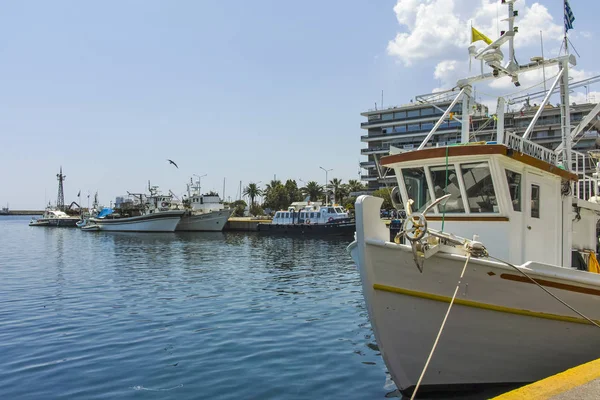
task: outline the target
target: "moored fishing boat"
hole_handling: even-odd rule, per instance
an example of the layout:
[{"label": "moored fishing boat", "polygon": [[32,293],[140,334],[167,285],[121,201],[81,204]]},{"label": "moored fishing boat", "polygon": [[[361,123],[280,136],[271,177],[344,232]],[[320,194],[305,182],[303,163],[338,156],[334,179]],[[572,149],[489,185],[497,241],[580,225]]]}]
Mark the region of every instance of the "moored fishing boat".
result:
[{"label": "moored fishing boat", "polygon": [[229,218],[234,210],[225,207],[217,193],[201,194],[200,179],[197,186],[187,185],[188,196],[184,199],[183,203],[186,209],[186,212],[178,224],[176,230],[179,231],[222,231]]},{"label": "moored fishing boat", "polygon": [[124,215],[117,213],[109,213],[104,216],[90,217],[85,225],[86,230],[109,231],[153,232],[174,232],[181,218],[185,212],[184,210],[171,209],[171,204],[172,196],[158,193],[158,189],[155,185],[154,187],[149,187],[150,195],[138,194],[132,194],[132,196],[136,196],[139,200],[138,206],[136,210],[139,215]]},{"label": "moored fishing boat", "polygon": [[[571,131],[569,111],[569,66],[575,63],[574,57],[566,55],[521,66],[515,65],[511,42],[508,66],[499,65],[499,47],[514,37],[512,1],[508,0],[509,12],[509,32],[475,55],[493,68],[493,72],[458,81],[463,110],[468,110],[471,86],[476,81],[509,75],[516,83],[520,72],[553,65],[559,65],[559,72],[539,111],[543,108],[560,82],[563,142],[556,150],[547,149],[528,140],[528,134],[536,123],[538,114],[522,137],[503,131],[503,106],[498,107],[497,142],[470,145],[468,111],[462,114],[462,146],[424,147],[436,130],[435,125],[417,150],[403,153],[396,151],[381,159],[381,165],[395,170],[398,187],[407,215],[402,232],[391,242],[389,232],[378,216],[382,199],[362,195],[356,202],[356,239],[348,248],[360,271],[363,293],[379,349],[394,381],[404,395],[411,395],[419,388],[436,391],[506,383],[519,384],[534,381],[600,357],[600,269],[596,260],[597,233],[596,228],[600,213],[598,190],[598,155],[593,155],[597,171],[594,177],[583,169],[586,156],[571,149],[571,140],[580,130]],[[455,100],[439,120],[447,119]]]}]

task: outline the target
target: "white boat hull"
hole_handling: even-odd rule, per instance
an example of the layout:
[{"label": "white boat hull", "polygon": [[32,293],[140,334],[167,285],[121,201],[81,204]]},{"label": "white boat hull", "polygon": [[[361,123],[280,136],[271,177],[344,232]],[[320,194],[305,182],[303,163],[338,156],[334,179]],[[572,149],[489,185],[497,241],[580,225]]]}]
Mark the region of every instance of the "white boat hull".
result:
[{"label": "white boat hull", "polygon": [[[437,389],[486,384],[531,382],[600,357],[600,329],[590,324],[545,293],[512,268],[502,263],[472,258],[467,268],[454,306],[422,384],[422,388]],[[378,218],[380,199],[365,197],[357,201],[357,240],[348,248],[359,267],[364,294],[376,339],[386,364],[397,386],[406,393],[410,393],[416,384],[440,327],[466,258],[460,255],[436,254],[425,261],[424,272],[420,273],[414,263],[411,247],[387,242],[389,233]],[[592,319],[600,320],[600,275],[536,263],[528,263],[520,267],[565,301]]]},{"label": "white boat hull", "polygon": [[222,231],[229,218],[233,211],[233,209],[224,209],[226,210],[214,211],[202,214],[190,215],[184,215],[179,222],[176,228],[177,231]]},{"label": "white boat hull", "polygon": [[98,226],[98,230],[103,231],[158,232],[174,232],[184,212],[182,211],[167,211],[158,213],[134,217],[111,219],[106,219],[90,218],[88,224],[92,224]]}]

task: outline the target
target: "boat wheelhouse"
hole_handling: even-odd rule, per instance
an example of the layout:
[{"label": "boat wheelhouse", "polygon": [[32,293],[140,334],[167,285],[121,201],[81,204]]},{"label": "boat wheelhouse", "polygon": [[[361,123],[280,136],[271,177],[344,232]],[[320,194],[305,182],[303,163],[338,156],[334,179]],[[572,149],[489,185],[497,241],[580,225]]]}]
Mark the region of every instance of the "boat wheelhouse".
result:
[{"label": "boat wheelhouse", "polygon": [[[464,237],[471,237],[475,231],[491,253],[512,263],[521,263],[530,260],[551,264],[570,266],[573,249],[586,253],[596,250],[596,214],[600,209],[599,205],[576,197],[572,206],[577,208],[579,217],[570,222],[571,205],[561,202],[561,195],[565,189],[584,187],[576,183],[580,176],[550,163],[500,144],[473,144],[465,146],[453,146],[445,148],[432,148],[382,157],[381,164],[395,170],[400,194],[405,205],[412,198],[414,211],[422,210],[435,199],[450,193],[448,200],[433,207],[427,214],[428,227],[449,232]],[[563,224],[573,224],[572,245],[563,244]],[[581,181],[589,190],[593,185],[589,176]],[[567,220],[558,217],[563,215],[563,207],[567,207]],[[595,194],[586,189],[585,194]]]}]

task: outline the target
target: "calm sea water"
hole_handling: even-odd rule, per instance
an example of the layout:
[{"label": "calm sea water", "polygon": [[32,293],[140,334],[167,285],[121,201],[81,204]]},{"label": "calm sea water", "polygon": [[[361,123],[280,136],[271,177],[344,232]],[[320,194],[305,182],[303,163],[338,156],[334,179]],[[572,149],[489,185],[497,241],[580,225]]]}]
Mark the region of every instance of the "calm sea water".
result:
[{"label": "calm sea water", "polygon": [[362,296],[358,272],[345,250],[348,240],[265,237],[250,233],[213,233],[155,234],[84,232],[76,229],[28,227],[28,217],[0,217],[0,397],[26,399],[72,398],[193,399],[314,399],[318,398],[381,399],[394,390],[376,346]]}]

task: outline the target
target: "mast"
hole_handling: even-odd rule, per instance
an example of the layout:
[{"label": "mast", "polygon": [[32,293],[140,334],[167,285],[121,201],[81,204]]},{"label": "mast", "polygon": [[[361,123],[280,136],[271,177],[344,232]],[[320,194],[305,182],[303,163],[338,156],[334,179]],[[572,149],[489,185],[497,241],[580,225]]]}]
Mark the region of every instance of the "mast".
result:
[{"label": "mast", "polygon": [[57,207],[58,210],[64,211],[65,207],[64,202],[64,196],[63,183],[66,178],[66,177],[62,172],[62,167],[61,165],[59,174],[57,174],[57,179],[59,183],[58,186]]}]

